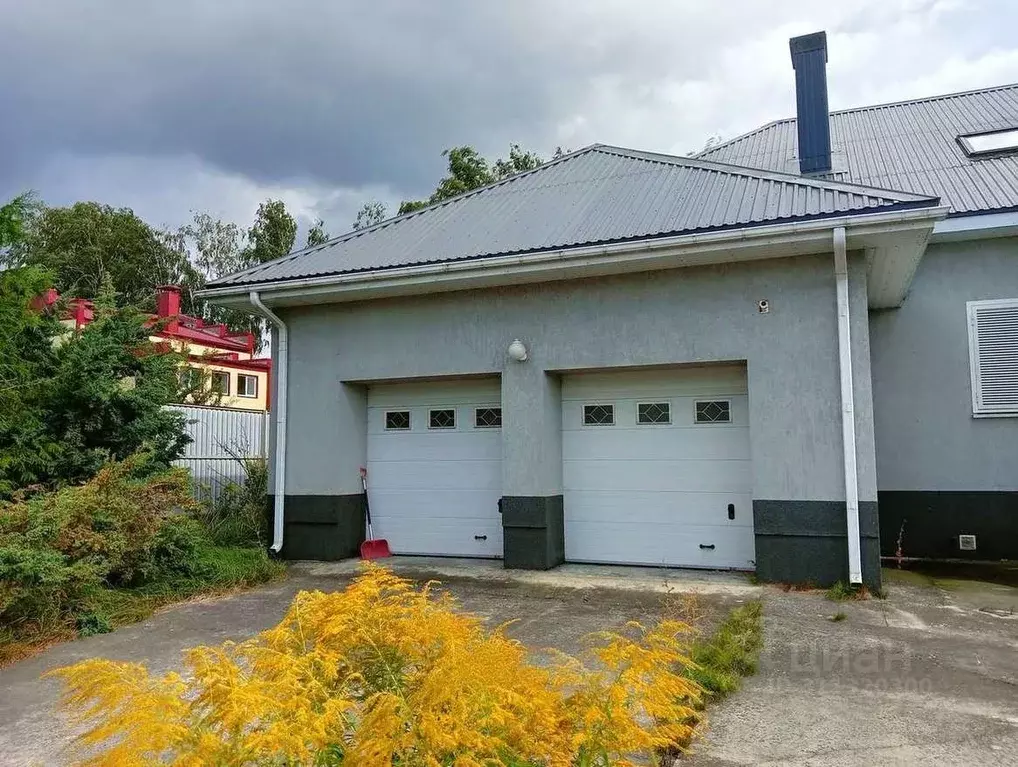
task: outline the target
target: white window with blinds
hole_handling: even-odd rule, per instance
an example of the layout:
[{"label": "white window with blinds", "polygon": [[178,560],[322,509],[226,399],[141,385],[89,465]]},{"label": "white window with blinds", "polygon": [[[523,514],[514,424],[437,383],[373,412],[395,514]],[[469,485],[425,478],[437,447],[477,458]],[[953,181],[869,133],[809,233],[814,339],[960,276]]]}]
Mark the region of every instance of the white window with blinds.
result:
[{"label": "white window with blinds", "polygon": [[967,304],[973,403],[974,416],[1018,416],[1018,298],[998,300],[974,301]]}]

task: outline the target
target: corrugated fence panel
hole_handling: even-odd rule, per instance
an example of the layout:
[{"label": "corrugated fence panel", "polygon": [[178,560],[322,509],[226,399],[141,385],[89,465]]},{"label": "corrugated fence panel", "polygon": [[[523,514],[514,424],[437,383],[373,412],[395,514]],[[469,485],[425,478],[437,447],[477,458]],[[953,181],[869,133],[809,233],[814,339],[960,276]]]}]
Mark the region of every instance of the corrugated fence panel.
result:
[{"label": "corrugated fence panel", "polygon": [[184,456],[174,464],[189,468],[196,481],[197,493],[202,497],[217,497],[224,486],[232,482],[241,484],[245,477],[240,458],[266,457],[268,413],[193,406],[169,406],[169,408],[183,413],[186,418],[186,428],[193,441],[187,446]]}]

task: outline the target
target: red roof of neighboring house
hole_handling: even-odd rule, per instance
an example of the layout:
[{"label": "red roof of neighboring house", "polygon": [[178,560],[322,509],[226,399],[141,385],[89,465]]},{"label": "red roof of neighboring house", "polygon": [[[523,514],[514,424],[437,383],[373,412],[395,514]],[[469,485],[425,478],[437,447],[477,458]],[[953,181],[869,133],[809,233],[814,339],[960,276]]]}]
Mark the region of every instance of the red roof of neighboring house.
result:
[{"label": "red roof of neighboring house", "polygon": [[[223,324],[208,325],[200,318],[180,313],[180,286],[167,285],[157,288],[157,313],[149,316],[146,323],[152,330],[153,335],[170,340],[177,340],[221,350],[210,355],[189,355],[196,361],[206,360],[234,367],[256,370],[268,370],[272,367],[270,358],[240,359],[239,354],[255,354],[255,337],[250,331],[232,332]],[[75,319],[75,328],[79,329],[94,320],[93,302],[86,299],[72,298],[67,302],[68,308],[64,319]],[[31,301],[34,309],[41,310],[51,307],[60,297],[55,289],[49,289]]]},{"label": "red roof of neighboring house", "polygon": [[180,313],[180,286],[166,285],[158,287],[157,300],[157,313],[149,318],[152,324],[161,323],[161,327],[155,334],[166,338],[179,339],[212,347],[245,352],[254,354],[254,336],[249,332],[231,333],[225,325],[220,324],[205,326],[203,319]]}]

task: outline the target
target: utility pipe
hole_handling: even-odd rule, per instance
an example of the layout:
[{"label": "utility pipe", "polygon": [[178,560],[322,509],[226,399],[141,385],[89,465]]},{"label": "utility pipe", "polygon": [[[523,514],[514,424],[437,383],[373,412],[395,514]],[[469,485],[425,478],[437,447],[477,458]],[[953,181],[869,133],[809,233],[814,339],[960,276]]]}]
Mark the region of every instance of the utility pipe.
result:
[{"label": "utility pipe", "polygon": [[258,291],[251,291],[249,295],[250,302],[266,318],[277,327],[277,346],[276,353],[278,369],[273,371],[276,378],[276,399],[274,404],[275,418],[274,495],[273,540],[270,549],[278,554],[283,547],[284,529],[284,511],[286,464],[288,349],[288,331],[284,322],[261,301]]},{"label": "utility pipe", "polygon": [[849,288],[847,261],[846,231],[844,227],[837,227],[833,229],[834,269],[836,279],[838,338],[841,392],[845,484],[849,567],[849,579],[851,584],[862,584],[860,527],[859,522],[859,495],[856,453],[856,439],[854,409],[854,393],[850,323]]}]

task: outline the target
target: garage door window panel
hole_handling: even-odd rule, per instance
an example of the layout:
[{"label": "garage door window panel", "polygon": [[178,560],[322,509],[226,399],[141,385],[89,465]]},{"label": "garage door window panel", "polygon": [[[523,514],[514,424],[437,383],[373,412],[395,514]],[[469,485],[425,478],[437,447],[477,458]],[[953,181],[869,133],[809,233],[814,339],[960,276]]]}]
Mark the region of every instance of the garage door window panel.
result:
[{"label": "garage door window panel", "polygon": [[729,400],[698,400],[695,404],[695,423],[700,424],[726,424],[731,423],[731,404]]},{"label": "garage door window panel", "polygon": [[502,424],[502,411],[501,407],[480,407],[475,409],[475,428],[501,428]]},{"label": "garage door window panel", "polygon": [[615,424],[615,406],[612,404],[585,404],[583,407],[583,423],[587,426],[611,426]]},{"label": "garage door window panel", "polygon": [[436,430],[455,430],[456,426],[456,413],[455,409],[433,409],[429,411],[429,429]]},{"label": "garage door window panel", "polygon": [[637,403],[637,423],[640,425],[666,425],[671,423],[671,410],[670,403],[666,402]]},{"label": "garage door window panel", "polygon": [[386,411],[385,416],[385,431],[409,431],[411,428],[411,414],[409,410],[396,410],[394,411]]}]

